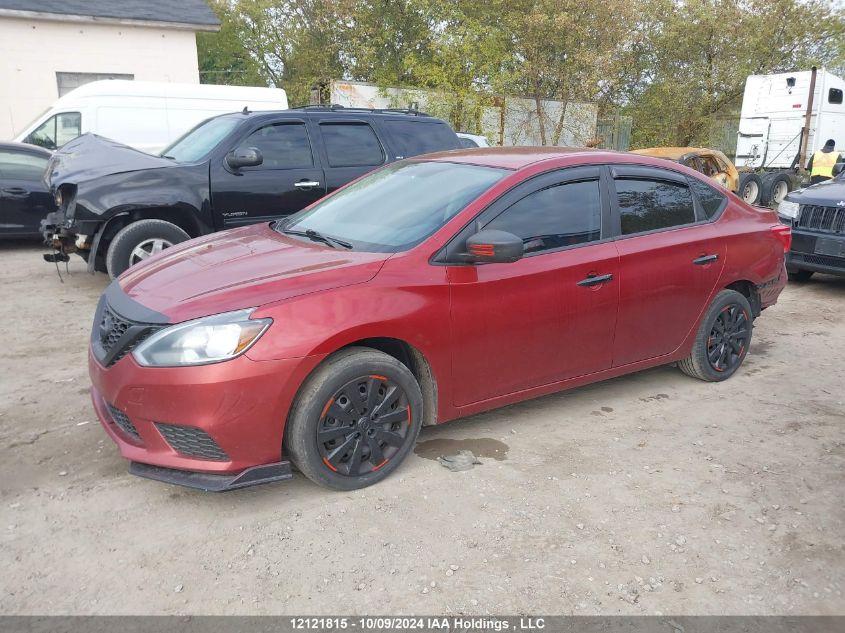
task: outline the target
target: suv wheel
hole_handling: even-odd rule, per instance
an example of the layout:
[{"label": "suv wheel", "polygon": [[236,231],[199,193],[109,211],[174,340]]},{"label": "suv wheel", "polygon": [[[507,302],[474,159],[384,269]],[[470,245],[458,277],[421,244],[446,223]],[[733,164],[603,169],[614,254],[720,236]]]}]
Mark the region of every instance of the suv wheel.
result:
[{"label": "suv wheel", "polygon": [[737,291],[726,289],[717,294],[706,313],[693,344],[690,356],[678,363],[679,368],[688,375],[706,381],[714,382],[725,380],[735,373],[744,360],[750,347],[753,325],[752,309],[746,297]]},{"label": "suv wheel", "polygon": [[133,265],[150,257],[173,245],[190,239],[189,235],[176,225],[166,221],[154,219],[148,219],[131,223],[119,231],[110,242],[106,256],[106,267],[109,275],[113,280]]},{"label": "suv wheel", "polygon": [[305,382],[295,400],[285,429],[284,450],[302,473],[317,484],[338,490],[359,489],[381,481],[397,468],[413,447],[421,426],[423,401],[419,385],[410,370],[396,359],[379,351],[363,347],[351,347],[332,355]]}]

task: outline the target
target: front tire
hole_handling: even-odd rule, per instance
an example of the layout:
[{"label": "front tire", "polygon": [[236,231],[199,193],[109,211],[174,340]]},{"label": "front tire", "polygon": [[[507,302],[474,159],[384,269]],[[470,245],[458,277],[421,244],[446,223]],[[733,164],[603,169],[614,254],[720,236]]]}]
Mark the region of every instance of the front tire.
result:
[{"label": "front tire", "polygon": [[395,470],[413,448],[423,420],[423,401],[419,385],[409,369],[393,357],[373,349],[362,347],[351,347],[340,351],[328,358],[303,384],[291,409],[284,434],[284,449],[291,460],[304,475],[319,485],[337,490],[354,490],[378,483]]},{"label": "front tire", "polygon": [[111,240],[106,255],[106,268],[111,279],[115,279],[133,265],[173,245],[190,239],[189,235],[183,230],[174,224],[163,220],[153,219],[147,219],[131,223],[120,230]]},{"label": "front tire", "polygon": [[744,360],[750,347],[753,325],[753,313],[747,298],[737,291],[726,289],[718,293],[705,314],[693,344],[690,355],[678,363],[679,368],[689,376],[710,382],[724,381],[735,373]]}]

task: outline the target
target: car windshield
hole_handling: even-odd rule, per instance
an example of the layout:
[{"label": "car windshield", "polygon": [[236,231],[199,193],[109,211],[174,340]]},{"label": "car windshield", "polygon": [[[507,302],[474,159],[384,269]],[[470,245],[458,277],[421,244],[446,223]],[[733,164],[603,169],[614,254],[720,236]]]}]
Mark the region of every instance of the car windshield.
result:
[{"label": "car windshield", "polygon": [[311,207],[277,224],[276,228],[281,232],[294,235],[309,232],[311,239],[323,236],[337,243],[341,241],[357,250],[380,252],[397,252],[413,247],[431,235],[464,208],[480,194],[510,172],[504,169],[446,162],[420,162],[412,161],[395,163],[371,174]]},{"label": "car windshield", "polygon": [[207,120],[195,127],[162,151],[160,155],[178,162],[194,162],[202,159],[226,136],[240,123],[242,119],[235,117],[223,116]]}]

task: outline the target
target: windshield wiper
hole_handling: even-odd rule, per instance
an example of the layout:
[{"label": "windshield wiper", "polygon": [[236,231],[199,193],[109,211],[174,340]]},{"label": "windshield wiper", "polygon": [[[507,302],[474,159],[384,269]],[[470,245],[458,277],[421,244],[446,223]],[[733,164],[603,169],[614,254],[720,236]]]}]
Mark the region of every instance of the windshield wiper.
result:
[{"label": "windshield wiper", "polygon": [[322,234],[312,229],[308,229],[304,231],[291,230],[287,229],[282,229],[281,232],[285,234],[304,236],[314,241],[323,243],[333,248],[340,246],[347,249],[353,249],[352,244],[342,240]]}]

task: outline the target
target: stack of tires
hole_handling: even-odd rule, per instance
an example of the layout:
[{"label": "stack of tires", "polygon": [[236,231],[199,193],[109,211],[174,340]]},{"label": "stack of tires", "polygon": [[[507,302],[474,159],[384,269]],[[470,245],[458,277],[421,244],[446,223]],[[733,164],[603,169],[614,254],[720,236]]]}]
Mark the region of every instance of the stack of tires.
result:
[{"label": "stack of tires", "polygon": [[738,189],[737,193],[746,203],[764,206],[769,205],[778,205],[793,188],[793,180],[791,175],[783,170],[775,172],[740,172]]}]

